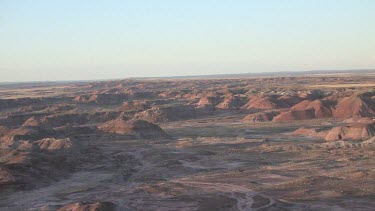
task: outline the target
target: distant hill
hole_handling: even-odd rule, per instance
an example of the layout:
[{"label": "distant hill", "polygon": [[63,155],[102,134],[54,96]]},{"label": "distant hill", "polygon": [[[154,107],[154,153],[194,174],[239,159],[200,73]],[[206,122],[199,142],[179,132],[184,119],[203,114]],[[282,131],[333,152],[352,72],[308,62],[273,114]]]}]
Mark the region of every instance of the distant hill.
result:
[{"label": "distant hill", "polygon": [[204,75],[179,76],[161,77],[133,77],[130,79],[213,79],[236,78],[243,78],[266,77],[291,77],[307,75],[320,75],[325,74],[323,75],[342,74],[375,74],[375,69],[361,69],[357,70],[321,70],[299,71],[291,71],[271,72],[249,73],[222,74]]},{"label": "distant hill", "polygon": [[130,80],[145,80],[152,79],[150,80],[163,79],[217,79],[234,78],[232,79],[241,78],[269,77],[286,77],[307,76],[320,75],[318,76],[327,75],[334,75],[343,74],[347,75],[354,74],[358,75],[359,74],[375,74],[375,69],[360,69],[356,70],[322,70],[300,71],[262,72],[256,73],[245,73],[223,74],[202,75],[180,76],[152,77],[133,77],[125,78],[109,79],[87,80],[81,80],[59,81],[40,81],[18,82],[0,82],[0,89],[29,88],[33,88],[51,86],[73,84],[85,83],[101,81],[105,81]]}]

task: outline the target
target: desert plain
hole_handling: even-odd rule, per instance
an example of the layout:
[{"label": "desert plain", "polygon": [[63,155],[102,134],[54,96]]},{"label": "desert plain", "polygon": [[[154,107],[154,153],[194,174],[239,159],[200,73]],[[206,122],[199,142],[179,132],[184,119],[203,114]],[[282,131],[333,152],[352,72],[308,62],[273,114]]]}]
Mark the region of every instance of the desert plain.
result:
[{"label": "desert plain", "polygon": [[236,77],[220,78],[157,78],[98,81],[0,84],[0,210],[201,210],[375,210],[375,73],[351,73],[341,74],[311,74],[292,76]]}]

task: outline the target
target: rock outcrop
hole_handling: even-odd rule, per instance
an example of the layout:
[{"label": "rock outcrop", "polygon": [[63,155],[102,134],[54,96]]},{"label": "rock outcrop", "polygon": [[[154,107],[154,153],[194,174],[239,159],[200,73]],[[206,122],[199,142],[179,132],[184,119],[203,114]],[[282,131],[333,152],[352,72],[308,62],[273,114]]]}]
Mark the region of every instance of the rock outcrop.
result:
[{"label": "rock outcrop", "polygon": [[105,123],[99,126],[99,130],[108,133],[112,133],[132,136],[136,138],[153,139],[167,138],[169,137],[158,125],[142,120],[132,120],[124,121],[123,119],[119,118]]},{"label": "rock outcrop", "polygon": [[333,116],[337,118],[341,118],[360,117],[374,117],[375,113],[370,106],[367,105],[361,98],[354,96],[350,97],[345,97],[340,100],[339,101],[333,113]]},{"label": "rock outcrop", "polygon": [[275,101],[276,100],[269,98],[271,97],[254,97],[250,99],[248,103],[243,106],[242,109],[255,110],[270,110],[287,107],[283,103]]},{"label": "rock outcrop", "polygon": [[118,104],[123,102],[129,98],[130,97],[126,94],[89,94],[85,95],[81,95],[76,97],[73,101],[73,102],[78,103],[88,103],[105,105],[109,105]]},{"label": "rock outcrop", "polygon": [[24,127],[21,127],[10,130],[3,135],[0,139],[0,145],[3,146],[8,146],[13,144],[21,140],[29,140],[34,141],[42,138],[49,137],[54,134],[54,132],[40,127],[26,126],[22,126]]},{"label": "rock outcrop", "polygon": [[204,107],[213,108],[217,105],[218,101],[216,97],[206,97],[208,96],[201,98],[197,104],[196,106],[199,108],[200,108]]},{"label": "rock outcrop", "polygon": [[370,124],[362,123],[357,123],[359,124],[355,124],[347,126],[340,126],[332,128],[325,137],[326,142],[327,141],[346,140],[366,140],[372,138],[375,134],[375,123],[368,123]]},{"label": "rock outcrop", "polygon": [[217,108],[222,109],[238,109],[240,108],[242,104],[241,99],[239,96],[229,95],[230,96],[226,96],[223,101],[216,106]]},{"label": "rock outcrop", "polygon": [[332,116],[332,113],[330,109],[325,106],[323,102],[319,100],[312,101],[308,100],[304,100],[290,108],[290,110],[285,112],[280,113],[279,115],[275,117],[273,121],[285,121],[304,120],[318,118],[327,118]]},{"label": "rock outcrop", "polygon": [[146,110],[135,114],[133,119],[140,119],[145,120],[156,123],[159,122],[166,122],[183,120],[196,118],[211,115],[212,113],[212,109],[204,107],[202,108],[195,108],[192,106],[186,105],[188,106],[181,106],[177,106],[155,107]]},{"label": "rock outcrop", "polygon": [[49,138],[45,138],[34,142],[33,145],[39,149],[44,150],[52,151],[68,149],[72,147],[72,143],[70,139],[68,138],[63,139]]},{"label": "rock outcrop", "polygon": [[268,112],[261,112],[250,114],[246,116],[242,119],[242,122],[254,122],[252,123],[263,122],[272,121],[273,118],[281,112],[274,111],[270,111]]},{"label": "rock outcrop", "polygon": [[324,138],[327,134],[328,132],[324,130],[319,130],[315,128],[308,128],[302,127],[292,132],[293,135],[297,135],[304,136],[313,137]]},{"label": "rock outcrop", "polygon": [[122,106],[119,107],[119,110],[123,111],[134,110],[144,110],[150,108],[149,104],[145,101],[127,101],[123,103]]},{"label": "rock outcrop", "polygon": [[315,118],[315,110],[313,109],[309,109],[305,110],[295,110],[283,112],[273,118],[273,121],[278,122],[285,121],[304,120],[311,119]]}]

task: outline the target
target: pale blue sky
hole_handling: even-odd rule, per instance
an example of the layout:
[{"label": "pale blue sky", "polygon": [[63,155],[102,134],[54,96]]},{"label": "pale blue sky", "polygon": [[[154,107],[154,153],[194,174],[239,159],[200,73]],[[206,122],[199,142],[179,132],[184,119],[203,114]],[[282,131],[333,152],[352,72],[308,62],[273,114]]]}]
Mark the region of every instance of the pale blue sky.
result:
[{"label": "pale blue sky", "polygon": [[375,68],[375,0],[225,0],[111,0],[0,0],[0,81],[70,80],[122,78],[140,76],[162,76],[277,71],[292,71],[322,69],[342,69]]}]

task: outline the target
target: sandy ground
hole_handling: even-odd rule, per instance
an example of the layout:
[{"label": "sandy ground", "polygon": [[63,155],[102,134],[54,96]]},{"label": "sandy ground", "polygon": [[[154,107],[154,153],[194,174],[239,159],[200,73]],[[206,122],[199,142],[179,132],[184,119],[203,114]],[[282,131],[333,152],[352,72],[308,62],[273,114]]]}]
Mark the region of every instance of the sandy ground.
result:
[{"label": "sandy ground", "polygon": [[[168,123],[160,126],[168,133],[173,136],[174,140],[128,140],[104,138],[90,141],[90,145],[96,146],[103,155],[103,159],[94,164],[82,165],[77,171],[66,178],[48,186],[0,197],[0,210],[38,210],[42,207],[54,210],[55,206],[78,201],[110,201],[116,203],[124,210],[372,210],[375,205],[375,147],[325,149],[317,147],[324,141],[311,138],[294,137],[289,134],[297,125],[282,123],[274,123],[246,124],[239,121],[243,116],[220,116],[203,119]],[[325,120],[300,121],[297,126],[320,124]]]}]

